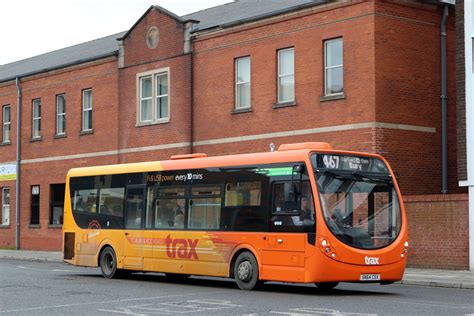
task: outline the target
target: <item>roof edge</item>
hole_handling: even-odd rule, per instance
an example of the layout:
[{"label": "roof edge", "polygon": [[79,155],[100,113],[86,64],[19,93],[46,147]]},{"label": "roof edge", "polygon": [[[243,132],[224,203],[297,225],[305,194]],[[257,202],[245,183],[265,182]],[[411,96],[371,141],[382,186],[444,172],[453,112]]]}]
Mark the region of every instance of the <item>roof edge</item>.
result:
[{"label": "roof edge", "polygon": [[115,51],[110,53],[109,53],[96,56],[89,58],[81,59],[73,62],[62,64],[55,66],[47,68],[44,68],[36,71],[20,74],[18,74],[12,77],[7,77],[6,79],[2,79],[1,78],[0,83],[4,83],[9,81],[14,80],[17,78],[23,78],[43,73],[73,66],[102,59],[109,57],[118,55],[118,50]]},{"label": "roof edge", "polygon": [[312,2],[295,6],[290,8],[282,9],[259,15],[248,18],[246,18],[231,22],[213,26],[206,28],[193,30],[192,33],[198,33],[202,31],[207,31],[218,28],[224,29],[252,22],[255,22],[263,19],[272,17],[305,9],[316,6],[322,5],[331,2],[331,0],[323,0],[319,2]]},{"label": "roof edge", "polygon": [[186,20],[182,18],[170,11],[160,6],[156,5],[151,5],[148,9],[134,24],[122,37],[116,39],[120,41],[126,39],[137,25],[141,22],[148,13],[153,9],[165,14],[174,19],[178,22],[183,24],[190,21],[195,22],[195,20],[190,19]]}]

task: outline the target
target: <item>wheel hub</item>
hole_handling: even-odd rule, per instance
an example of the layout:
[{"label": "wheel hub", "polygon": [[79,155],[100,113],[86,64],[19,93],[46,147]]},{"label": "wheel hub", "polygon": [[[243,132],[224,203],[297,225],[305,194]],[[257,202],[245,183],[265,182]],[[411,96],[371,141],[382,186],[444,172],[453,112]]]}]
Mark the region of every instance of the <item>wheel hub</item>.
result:
[{"label": "wheel hub", "polygon": [[243,281],[247,281],[251,279],[253,273],[253,269],[251,264],[249,261],[245,261],[239,264],[237,274],[238,272],[238,278]]}]

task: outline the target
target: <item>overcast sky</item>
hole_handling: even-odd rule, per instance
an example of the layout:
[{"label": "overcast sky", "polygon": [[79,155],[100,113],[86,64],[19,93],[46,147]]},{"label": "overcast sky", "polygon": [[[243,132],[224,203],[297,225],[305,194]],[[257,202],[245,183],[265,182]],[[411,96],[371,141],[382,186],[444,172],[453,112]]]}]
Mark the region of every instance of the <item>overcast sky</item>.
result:
[{"label": "overcast sky", "polygon": [[128,30],[142,15],[151,5],[159,5],[180,16],[185,14],[233,1],[231,0],[0,0],[0,65],[5,64],[69,46]]}]

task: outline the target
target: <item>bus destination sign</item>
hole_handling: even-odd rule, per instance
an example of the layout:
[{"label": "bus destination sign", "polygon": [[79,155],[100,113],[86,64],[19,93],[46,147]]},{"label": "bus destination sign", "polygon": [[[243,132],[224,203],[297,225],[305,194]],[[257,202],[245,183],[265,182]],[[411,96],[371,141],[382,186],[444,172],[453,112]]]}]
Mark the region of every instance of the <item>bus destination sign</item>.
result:
[{"label": "bus destination sign", "polygon": [[358,171],[371,171],[371,163],[372,159],[363,157],[324,154],[325,155],[319,155],[318,163],[318,167],[328,169],[334,169]]}]

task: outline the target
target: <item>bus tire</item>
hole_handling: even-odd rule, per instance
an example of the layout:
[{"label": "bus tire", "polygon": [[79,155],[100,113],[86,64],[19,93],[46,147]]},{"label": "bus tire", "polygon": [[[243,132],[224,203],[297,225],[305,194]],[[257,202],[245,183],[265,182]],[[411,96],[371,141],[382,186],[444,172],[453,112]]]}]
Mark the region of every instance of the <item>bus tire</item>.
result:
[{"label": "bus tire", "polygon": [[118,278],[120,274],[120,270],[118,269],[117,268],[117,261],[116,256],[114,251],[111,247],[107,247],[105,248],[104,248],[100,255],[99,263],[102,274],[105,278],[111,279],[114,278]]},{"label": "bus tire", "polygon": [[339,283],[340,282],[323,282],[319,283],[315,283],[318,289],[323,290],[330,290],[336,287]]},{"label": "bus tire", "polygon": [[237,284],[240,289],[245,290],[252,290],[258,285],[259,281],[259,276],[258,265],[256,260],[254,256],[250,252],[246,251],[240,254],[235,261],[234,266],[234,277]]}]

